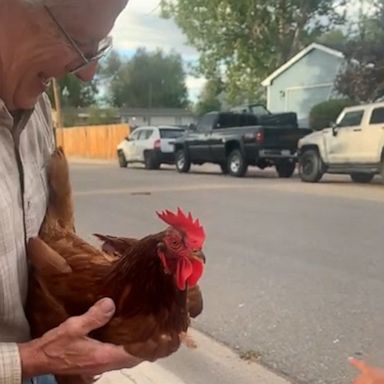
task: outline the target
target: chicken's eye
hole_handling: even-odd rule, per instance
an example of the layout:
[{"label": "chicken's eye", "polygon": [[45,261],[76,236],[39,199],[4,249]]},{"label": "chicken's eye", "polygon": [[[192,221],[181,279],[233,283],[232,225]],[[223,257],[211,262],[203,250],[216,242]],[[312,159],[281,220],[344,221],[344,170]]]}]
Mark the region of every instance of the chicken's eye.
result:
[{"label": "chicken's eye", "polygon": [[171,243],[172,246],[174,247],[178,247],[179,246],[179,242],[177,240],[173,240]]}]

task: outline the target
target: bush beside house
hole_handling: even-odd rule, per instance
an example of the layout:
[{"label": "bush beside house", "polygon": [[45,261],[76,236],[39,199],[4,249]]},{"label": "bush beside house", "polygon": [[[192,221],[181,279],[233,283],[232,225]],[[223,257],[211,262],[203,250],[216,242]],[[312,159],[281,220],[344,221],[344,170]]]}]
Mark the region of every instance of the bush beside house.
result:
[{"label": "bush beside house", "polygon": [[334,100],[329,100],[316,105],[312,109],[310,113],[310,128],[314,130],[321,130],[325,128],[329,127],[331,122],[335,122],[337,118],[344,108],[355,105],[352,101],[347,99],[332,99]]}]

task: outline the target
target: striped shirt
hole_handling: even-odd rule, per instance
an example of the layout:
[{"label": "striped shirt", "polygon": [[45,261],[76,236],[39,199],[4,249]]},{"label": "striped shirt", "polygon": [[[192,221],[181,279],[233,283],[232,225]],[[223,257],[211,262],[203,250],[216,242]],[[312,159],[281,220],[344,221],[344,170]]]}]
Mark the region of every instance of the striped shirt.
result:
[{"label": "striped shirt", "polygon": [[45,214],[48,195],[46,173],[47,164],[54,147],[54,140],[52,126],[50,105],[47,96],[43,95],[39,100],[33,111],[22,114],[18,119],[14,119],[0,99],[0,384],[20,384],[22,380],[20,357],[16,343],[23,342],[29,340],[29,328],[24,311],[28,282],[26,251],[26,242],[28,238],[37,235]]}]

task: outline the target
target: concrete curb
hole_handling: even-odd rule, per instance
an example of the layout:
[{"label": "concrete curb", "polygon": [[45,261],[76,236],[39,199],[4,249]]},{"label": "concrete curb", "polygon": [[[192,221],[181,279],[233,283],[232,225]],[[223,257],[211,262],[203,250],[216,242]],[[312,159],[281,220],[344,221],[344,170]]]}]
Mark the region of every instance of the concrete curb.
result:
[{"label": "concrete curb", "polygon": [[214,384],[218,383],[223,384],[291,384],[286,379],[279,376],[258,364],[254,362],[246,361],[242,360],[238,355],[229,348],[222,344],[195,330],[190,330],[190,335],[197,345],[197,348],[192,350],[182,347],[177,353],[170,357],[153,364],[148,363],[144,363],[139,366],[129,370],[123,370],[119,372],[114,372],[106,374],[96,383],[100,384],[205,384],[209,383]]}]

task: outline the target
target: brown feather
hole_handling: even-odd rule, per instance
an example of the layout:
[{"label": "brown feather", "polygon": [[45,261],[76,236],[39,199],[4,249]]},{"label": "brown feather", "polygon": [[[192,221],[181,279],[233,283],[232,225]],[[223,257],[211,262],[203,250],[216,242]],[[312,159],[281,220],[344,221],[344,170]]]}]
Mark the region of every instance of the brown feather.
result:
[{"label": "brown feather", "polygon": [[[157,248],[163,237],[164,232],[141,239],[119,238],[111,236],[96,235],[103,243],[102,250],[97,249],[77,236],[74,231],[73,206],[69,178],[68,165],[62,150],[58,149],[53,155],[49,169],[50,201],[44,222],[38,238],[29,240],[28,255],[32,266],[29,291],[26,310],[33,336],[37,338],[50,329],[56,327],[69,317],[82,314],[99,299],[103,297],[111,297],[116,305],[116,312],[112,320],[104,327],[94,332],[91,336],[99,340],[123,346],[130,353],[145,360],[152,361],[168,356],[179,348],[182,336],[187,330],[190,323],[189,312],[194,316],[202,311],[202,299],[200,289],[195,287],[189,291],[181,291],[176,288],[174,277],[164,272],[164,268],[157,254]],[[58,384],[85,384],[84,377],[57,377]]]}]

